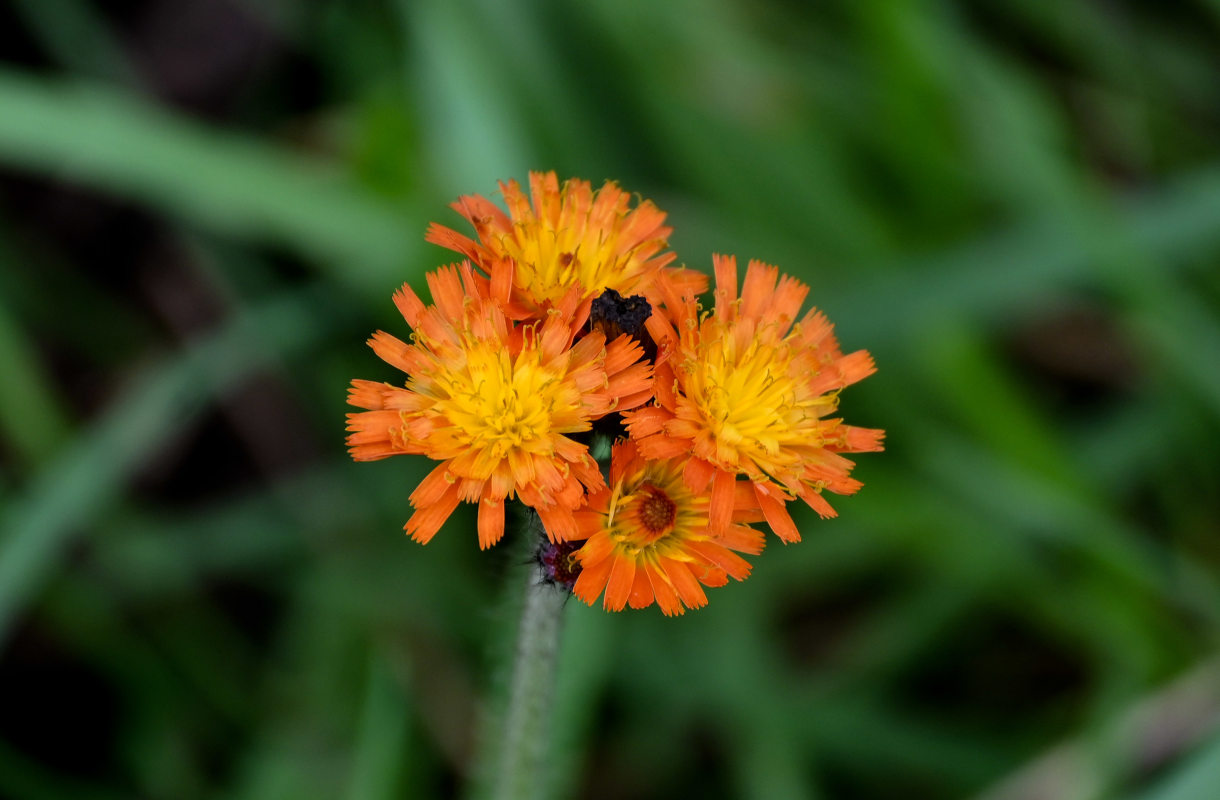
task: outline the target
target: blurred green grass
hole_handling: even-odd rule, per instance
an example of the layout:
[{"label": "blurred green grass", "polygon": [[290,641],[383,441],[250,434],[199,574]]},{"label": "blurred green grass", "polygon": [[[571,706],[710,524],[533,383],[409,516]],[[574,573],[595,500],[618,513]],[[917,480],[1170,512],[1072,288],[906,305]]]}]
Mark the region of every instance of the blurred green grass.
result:
[{"label": "blurred green grass", "polygon": [[[393,378],[362,344],[375,327],[404,333],[388,294],[450,256],[421,242],[428,220],[456,224],[445,203],[536,168],[622,184],[668,209],[680,260],[707,270],[712,251],[766,259],[807,280],[848,348],[870,348],[881,371],[843,397],[848,421],[888,429],[887,453],[859,458],[863,493],[838,502],[839,520],[799,519],[806,541],[769,547],[749,581],[714,592],[709,607],[678,620],[569,607],[550,793],[586,797],[1211,799],[1215,791],[1220,629],[1220,147],[1220,17],[1214,4],[975,3],[458,2],[238,3],[213,26],[231,38],[233,18],[262,37],[265,59],[241,73],[222,112],[170,96],[146,33],[158,3],[21,2],[5,12],[13,56],[0,82],[0,648],[0,797],[443,797],[470,791],[482,704],[513,621],[499,603],[509,552],[478,552],[464,511],[425,549],[399,533],[422,463],[350,464],[342,448],[343,390],[350,377]],[[76,191],[133,231],[101,249],[29,199]]]}]

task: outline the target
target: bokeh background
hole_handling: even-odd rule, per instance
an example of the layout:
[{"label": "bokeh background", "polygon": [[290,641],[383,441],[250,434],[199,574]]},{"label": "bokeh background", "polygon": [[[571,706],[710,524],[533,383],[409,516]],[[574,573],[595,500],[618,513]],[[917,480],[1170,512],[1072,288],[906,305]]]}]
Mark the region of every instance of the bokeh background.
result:
[{"label": "bokeh background", "polygon": [[503,604],[513,548],[478,552],[467,506],[426,549],[401,534],[422,461],[351,464],[343,446],[344,390],[350,378],[397,379],[363,344],[376,327],[406,335],[389,294],[451,256],[422,242],[428,221],[464,224],[445,204],[536,168],[624,185],[668,210],[679,260],[707,270],[712,251],[765,259],[808,281],[848,349],[871,349],[881,371],[842,397],[849,423],[888,429],[888,452],[858,458],[863,492],[838,501],[838,520],[801,516],[802,544],[769,546],[748,581],[712,592],[709,607],[671,621],[653,610],[615,615],[569,603],[548,787],[556,798],[901,798],[1214,800],[1220,793],[1220,5],[1212,0],[975,0],[963,3],[595,0],[5,0],[0,6],[0,790],[3,798],[424,798],[478,793],[476,746],[515,620]]}]

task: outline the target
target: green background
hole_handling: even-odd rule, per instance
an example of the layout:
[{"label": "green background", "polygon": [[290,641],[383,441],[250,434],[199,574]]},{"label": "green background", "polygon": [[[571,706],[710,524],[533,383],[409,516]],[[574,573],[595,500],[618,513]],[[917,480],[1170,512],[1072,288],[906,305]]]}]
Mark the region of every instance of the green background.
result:
[{"label": "green background", "polygon": [[712,251],[762,258],[807,281],[848,349],[869,348],[880,372],[842,395],[847,422],[888,430],[887,452],[858,457],[861,494],[835,500],[836,521],[801,514],[802,544],[769,543],[748,581],[710,592],[710,606],[677,619],[568,605],[547,791],[558,797],[914,798],[1208,800],[1220,794],[1220,66],[1220,4],[1003,0],[964,3],[416,0],[10,0],[0,8],[0,726],[0,796],[15,798],[439,798],[477,791],[479,730],[515,624],[504,588],[520,557],[510,545],[479,553],[468,506],[425,548],[402,536],[409,492],[428,467],[422,459],[351,464],[343,447],[344,390],[350,378],[396,379],[363,343],[374,328],[407,334],[389,296],[452,256],[421,239],[429,220],[465,229],[446,203],[537,168],[621,185],[666,209],[680,262],[710,271]]}]

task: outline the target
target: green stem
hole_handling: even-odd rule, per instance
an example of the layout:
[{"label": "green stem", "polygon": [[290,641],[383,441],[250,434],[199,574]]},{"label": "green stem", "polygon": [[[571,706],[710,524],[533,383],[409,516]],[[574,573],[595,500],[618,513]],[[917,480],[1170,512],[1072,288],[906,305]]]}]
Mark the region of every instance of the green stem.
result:
[{"label": "green stem", "polygon": [[544,793],[547,781],[543,763],[550,745],[549,733],[563,608],[569,594],[556,586],[541,582],[537,568],[529,564],[504,724],[499,734],[497,759],[493,766],[493,782],[491,796],[497,800],[535,799]]}]

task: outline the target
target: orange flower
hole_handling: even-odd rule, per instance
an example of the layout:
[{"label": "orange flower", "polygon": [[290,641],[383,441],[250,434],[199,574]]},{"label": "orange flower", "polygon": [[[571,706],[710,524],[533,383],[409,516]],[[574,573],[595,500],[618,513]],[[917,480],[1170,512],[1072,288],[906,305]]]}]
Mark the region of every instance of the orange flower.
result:
[{"label": "orange flower", "polygon": [[735,258],[715,256],[716,289],[714,312],[702,315],[693,296],[673,287],[663,287],[672,321],[654,313],[646,325],[661,351],[655,370],[656,404],[624,415],[628,429],[646,458],[659,459],[691,454],[683,473],[688,489],[701,493],[711,486],[710,514],[712,530],[722,530],[729,524],[738,490],[737,477],[744,474],[752,483],[757,502],[771,528],[786,543],[801,538],[784,504],[798,496],[825,518],[836,515],[821,490],[847,495],[856,492],[862,484],[848,476],[855,463],[839,454],[882,450],[883,431],[850,426],[828,416],[837,410],[839,390],[875,372],[873,360],[865,350],[843,355],[825,316],[813,309],[793,325],[809,287],[788,276],[780,278],[777,268],[751,260],[739,299]]},{"label": "orange flower", "polygon": [[451,206],[473,225],[478,242],[436,222],[429,227],[426,240],[462,254],[489,276],[494,296],[515,320],[536,317],[561,300],[572,287],[579,285],[583,301],[612,288],[625,296],[639,295],[654,299],[653,283],[661,272],[698,293],[706,289],[706,277],[694,271],[667,267],[676,258],[672,252],[663,252],[672,229],[664,225],[665,214],[647,199],[630,209],[630,196],[610,181],[594,193],[589,182],[571,178],[560,187],[555,173],[530,172],[532,203],[515,180],[500,184],[509,214],[479,195],[463,196]]},{"label": "orange flower", "polygon": [[481,549],[496,543],[504,533],[504,498],[514,496],[537,510],[551,539],[569,539],[577,534],[572,512],[585,502],[585,489],[602,490],[605,482],[586,447],[566,435],[591,429],[591,422],[615,410],[634,408],[651,397],[650,364],[638,362],[643,351],[636,342],[623,335],[607,345],[601,333],[590,333],[572,343],[584,322],[575,290],[562,297],[546,320],[523,325],[512,323],[488,297],[488,283],[465,262],[427,275],[434,305],[426,307],[407,284],[393,298],[413,332],[410,345],[380,330],[368,342],[381,358],[409,375],[404,388],[365,380],[353,380],[347,402],[368,411],[349,414],[348,443],[354,460],[374,460],[403,453],[423,454],[440,462],[409,498],[415,512],[404,528],[421,544],[430,540],[460,501],[479,502],[478,537]]},{"label": "orange flower", "polygon": [[580,567],[572,592],[591,606],[604,591],[603,607],[615,612],[627,605],[640,609],[656,602],[666,616],[684,613],[685,607],[699,608],[708,601],[701,585],[713,587],[725,585],[729,576],[741,581],[749,575],[750,565],[733,551],[757,555],[764,548],[763,534],[741,523],[763,519],[748,483],[742,482],[731,498],[731,521],[719,535],[709,531],[709,496],[691,491],[683,481],[683,465],[680,459],[649,461],[640,455],[634,442],[626,441],[613,448],[609,487],[590,495],[588,508],[575,512],[581,536],[588,539],[571,557]]}]

